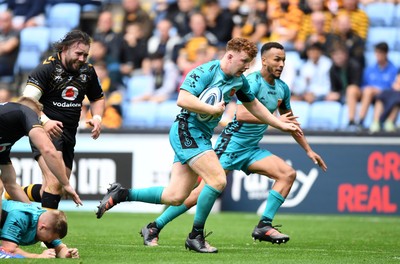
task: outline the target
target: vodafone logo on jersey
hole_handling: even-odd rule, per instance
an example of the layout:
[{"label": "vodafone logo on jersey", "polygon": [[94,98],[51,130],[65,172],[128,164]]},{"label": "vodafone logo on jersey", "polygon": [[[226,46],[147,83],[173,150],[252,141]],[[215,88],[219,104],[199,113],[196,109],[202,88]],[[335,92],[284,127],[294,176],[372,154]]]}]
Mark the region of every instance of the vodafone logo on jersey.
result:
[{"label": "vodafone logo on jersey", "polygon": [[76,99],[79,93],[79,90],[76,88],[72,86],[68,86],[63,90],[62,94],[62,98],[66,100],[72,101]]}]

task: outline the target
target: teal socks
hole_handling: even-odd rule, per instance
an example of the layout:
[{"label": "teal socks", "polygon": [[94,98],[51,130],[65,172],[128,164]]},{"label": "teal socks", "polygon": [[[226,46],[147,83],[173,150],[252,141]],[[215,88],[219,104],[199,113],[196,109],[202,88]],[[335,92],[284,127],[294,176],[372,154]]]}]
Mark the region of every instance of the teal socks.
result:
[{"label": "teal socks", "polygon": [[216,200],[219,196],[221,192],[206,184],[200,194],[198,198],[196,211],[194,219],[194,227],[195,227],[200,230],[200,229],[204,228],[205,223],[208,216]]},{"label": "teal socks", "polygon": [[174,219],[178,217],[180,215],[186,212],[189,208],[187,208],[185,204],[183,204],[179,206],[170,206],[155,220],[156,226],[159,229],[161,229],[170,222]]},{"label": "teal socks", "polygon": [[272,222],[278,210],[281,206],[285,200],[285,198],[279,193],[272,189],[269,193],[267,200],[266,207],[262,215],[261,220],[264,221],[268,221]]},{"label": "teal socks", "polygon": [[164,188],[165,187],[149,187],[151,188],[135,189],[129,189],[129,192],[127,201],[138,201],[148,203],[157,204],[161,204],[161,196],[163,192]]}]

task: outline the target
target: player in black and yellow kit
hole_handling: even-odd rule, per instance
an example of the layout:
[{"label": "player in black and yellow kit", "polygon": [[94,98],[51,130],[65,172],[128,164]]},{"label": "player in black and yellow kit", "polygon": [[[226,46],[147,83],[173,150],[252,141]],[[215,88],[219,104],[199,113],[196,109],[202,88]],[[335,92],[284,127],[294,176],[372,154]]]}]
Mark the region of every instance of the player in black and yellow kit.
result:
[{"label": "player in black and yellow kit", "polygon": [[[51,138],[60,156],[64,161],[68,178],[71,174],[76,136],[83,100],[86,94],[90,102],[90,110],[93,118],[87,121],[93,128],[91,132],[92,139],[97,139],[101,131],[101,123],[105,105],[103,92],[96,73],[92,65],[87,62],[91,40],[89,35],[79,30],[73,30],[68,33],[59,41],[53,44],[55,53],[34,69],[28,78],[23,94],[24,96],[36,98],[44,106],[41,116],[41,120],[45,130]],[[29,197],[37,199],[41,196],[42,207],[56,209],[61,198],[62,190],[61,186],[49,169],[37,149],[32,144],[32,149],[43,174],[43,183],[41,190],[34,186],[25,188]]]},{"label": "player in black and yellow kit", "polygon": [[[0,104],[0,193],[1,198],[3,191],[3,187],[7,190],[13,199],[23,202],[29,203],[29,200],[21,189],[20,185],[16,181],[16,173],[10,158],[11,147],[20,139],[24,136],[29,136],[30,139],[43,156],[43,161],[47,162],[49,169],[54,173],[56,181],[71,195],[75,203],[82,204],[79,197],[71,186],[68,180],[61,157],[58,156],[56,150],[49,139],[44,130],[39,119],[39,115],[43,106],[36,99],[25,97],[20,97],[17,103],[9,102]],[[0,198],[0,209],[2,203]],[[0,220],[1,218],[1,209],[0,211]]]}]

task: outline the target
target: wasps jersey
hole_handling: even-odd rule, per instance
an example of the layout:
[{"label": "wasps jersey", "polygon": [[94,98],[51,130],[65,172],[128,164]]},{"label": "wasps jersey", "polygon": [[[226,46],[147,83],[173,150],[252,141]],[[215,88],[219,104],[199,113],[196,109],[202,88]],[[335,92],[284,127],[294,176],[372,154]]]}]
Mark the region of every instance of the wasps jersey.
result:
[{"label": "wasps jersey", "polygon": [[31,85],[39,89],[43,93],[39,101],[43,104],[44,108],[43,112],[51,119],[61,121],[65,127],[76,128],[80,118],[82,103],[86,94],[90,101],[95,101],[103,98],[103,92],[96,73],[92,65],[88,63],[84,64],[78,72],[68,72],[61,63],[60,53],[57,53],[43,61],[43,63],[34,69],[28,78],[27,85]]}]

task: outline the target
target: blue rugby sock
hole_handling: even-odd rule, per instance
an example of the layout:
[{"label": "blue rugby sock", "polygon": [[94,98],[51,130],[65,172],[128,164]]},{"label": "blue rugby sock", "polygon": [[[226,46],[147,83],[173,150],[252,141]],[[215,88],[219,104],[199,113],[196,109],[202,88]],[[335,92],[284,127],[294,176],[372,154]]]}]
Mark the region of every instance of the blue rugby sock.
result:
[{"label": "blue rugby sock", "polygon": [[274,219],[276,213],[285,200],[285,198],[279,193],[272,189],[269,193],[267,200],[266,207],[261,217],[261,221],[270,222]]},{"label": "blue rugby sock", "polygon": [[194,236],[193,231],[197,233],[202,233],[205,225],[206,220],[211,211],[212,208],[216,200],[219,196],[221,192],[206,184],[200,194],[198,198],[196,211],[194,219],[194,223],[192,233]]},{"label": "blue rugby sock", "polygon": [[185,204],[183,204],[179,206],[170,206],[155,220],[156,226],[159,229],[161,229],[170,222],[177,217],[182,214],[186,212],[189,208],[187,208]]},{"label": "blue rugby sock", "polygon": [[161,196],[163,192],[164,188],[165,187],[149,187],[151,188],[135,189],[129,189],[129,193],[127,199],[127,201],[138,201],[148,203],[157,204],[161,204]]}]

